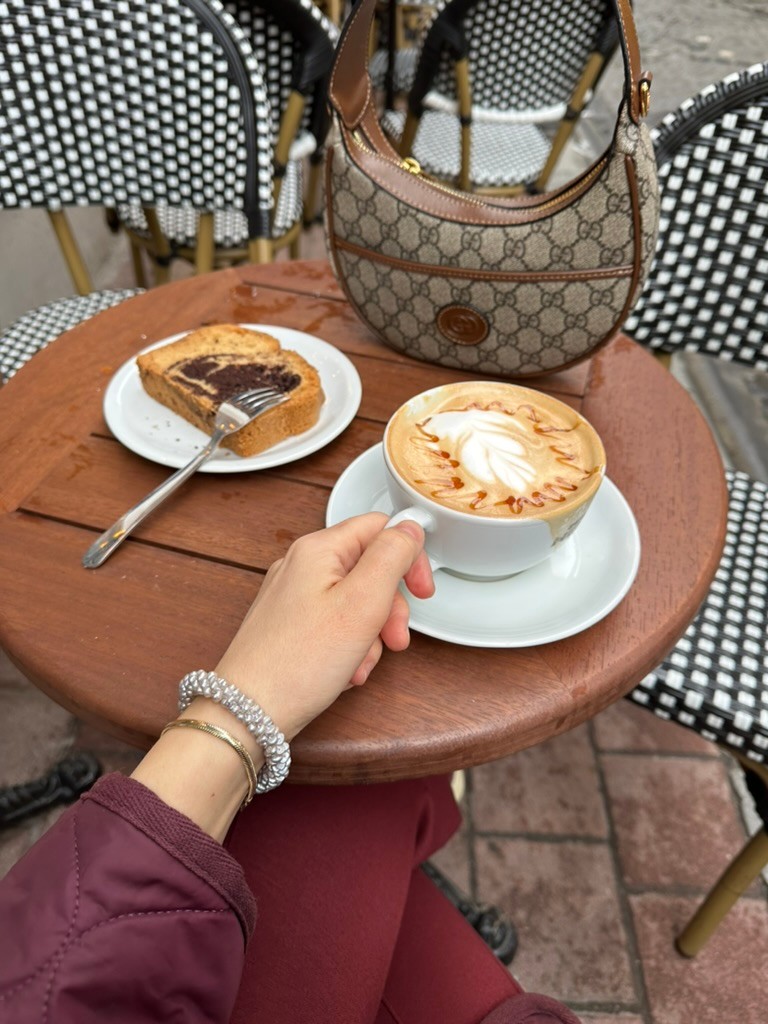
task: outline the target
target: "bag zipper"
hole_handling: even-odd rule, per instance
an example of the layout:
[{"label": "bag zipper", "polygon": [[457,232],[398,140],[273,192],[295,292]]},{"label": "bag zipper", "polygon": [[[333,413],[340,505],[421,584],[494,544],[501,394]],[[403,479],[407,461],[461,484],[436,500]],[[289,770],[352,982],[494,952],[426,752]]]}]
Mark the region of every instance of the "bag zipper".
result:
[{"label": "bag zipper", "polygon": [[373,155],[417,176],[428,185],[472,204],[479,206],[505,210],[509,213],[527,213],[530,209],[537,212],[562,203],[575,191],[588,187],[589,183],[603,170],[608,160],[607,154],[592,169],[589,173],[576,184],[553,199],[518,211],[498,204],[486,202],[443,184],[426,175],[418,161],[411,157],[405,158],[399,161],[375,151],[365,144],[358,129],[350,133],[353,140],[358,147],[369,155]]},{"label": "bag zipper", "polygon": [[353,140],[359,148],[368,154],[376,156],[419,177],[424,182],[434,188],[476,205],[482,206],[486,205],[482,201],[434,180],[425,174],[418,161],[410,157],[398,161],[375,151],[367,146],[363,141],[358,130],[354,130],[351,134]]}]

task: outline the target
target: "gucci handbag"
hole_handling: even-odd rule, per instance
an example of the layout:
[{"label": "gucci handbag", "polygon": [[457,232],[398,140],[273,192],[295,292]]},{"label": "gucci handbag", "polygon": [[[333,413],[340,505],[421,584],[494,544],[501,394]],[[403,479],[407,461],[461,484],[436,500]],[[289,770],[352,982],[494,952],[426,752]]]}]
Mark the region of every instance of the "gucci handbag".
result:
[{"label": "gucci handbag", "polygon": [[326,236],[335,274],[357,314],[384,342],[408,355],[434,363],[495,376],[519,378],[558,370],[592,353],[621,327],[639,294],[654,254],[658,222],[658,193],[654,152],[644,122],[651,76],[643,72],[629,0],[614,0],[625,71],[622,101],[611,145],[590,169],[564,187],[544,194],[492,199],[454,190],[427,178],[397,154],[379,128],[367,64],[369,30],[376,0],[360,0],[347,22],[337,52],[328,91],[339,140],[329,149],[326,167]]}]

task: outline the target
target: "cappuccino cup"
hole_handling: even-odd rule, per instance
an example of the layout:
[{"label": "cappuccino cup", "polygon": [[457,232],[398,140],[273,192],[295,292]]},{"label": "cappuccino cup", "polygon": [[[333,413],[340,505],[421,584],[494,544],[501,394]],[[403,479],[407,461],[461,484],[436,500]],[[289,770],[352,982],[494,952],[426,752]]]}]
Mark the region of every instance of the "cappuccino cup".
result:
[{"label": "cappuccino cup", "polygon": [[496,579],[513,575],[544,561],[579,526],[605,475],[605,452],[599,436],[587,420],[564,403],[533,389],[502,382],[470,381],[439,386],[415,396],[397,410],[386,426],[383,447],[388,492],[394,511],[389,527],[407,519],[416,520],[426,532],[425,547],[433,568],[474,579]]}]

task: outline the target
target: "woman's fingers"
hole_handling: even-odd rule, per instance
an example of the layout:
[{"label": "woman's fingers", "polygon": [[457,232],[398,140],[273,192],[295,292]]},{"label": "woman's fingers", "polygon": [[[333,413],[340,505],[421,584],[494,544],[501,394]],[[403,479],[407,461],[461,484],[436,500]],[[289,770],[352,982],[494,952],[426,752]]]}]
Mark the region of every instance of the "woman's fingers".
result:
[{"label": "woman's fingers", "polygon": [[383,645],[381,640],[378,636],[372,644],[365,657],[356,670],[353,675],[351,681],[352,685],[362,685],[367,679],[374,667],[378,664],[383,650]]},{"label": "woman's fingers", "polygon": [[392,651],[403,651],[409,646],[410,636],[408,625],[409,619],[409,608],[406,600],[402,593],[398,590],[395,594],[389,616],[382,629],[380,635],[385,646]]},{"label": "woman's fingers", "polygon": [[416,598],[425,599],[434,595],[435,588],[431,566],[426,553],[422,551],[409,571],[405,574],[404,581],[409,590]]}]

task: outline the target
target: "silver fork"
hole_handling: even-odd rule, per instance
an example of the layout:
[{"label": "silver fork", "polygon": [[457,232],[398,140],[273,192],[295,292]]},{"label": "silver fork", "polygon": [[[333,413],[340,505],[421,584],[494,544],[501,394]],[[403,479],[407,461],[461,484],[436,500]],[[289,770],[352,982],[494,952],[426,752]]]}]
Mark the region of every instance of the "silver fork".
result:
[{"label": "silver fork", "polygon": [[138,525],[190,476],[214,454],[223,439],[253,421],[259,414],[287,400],[287,396],[266,386],[241,393],[221,403],[215,416],[215,428],[210,440],[195,457],[124,514],[89,547],[82,559],[82,565],[86,568],[95,568],[101,565]]}]

